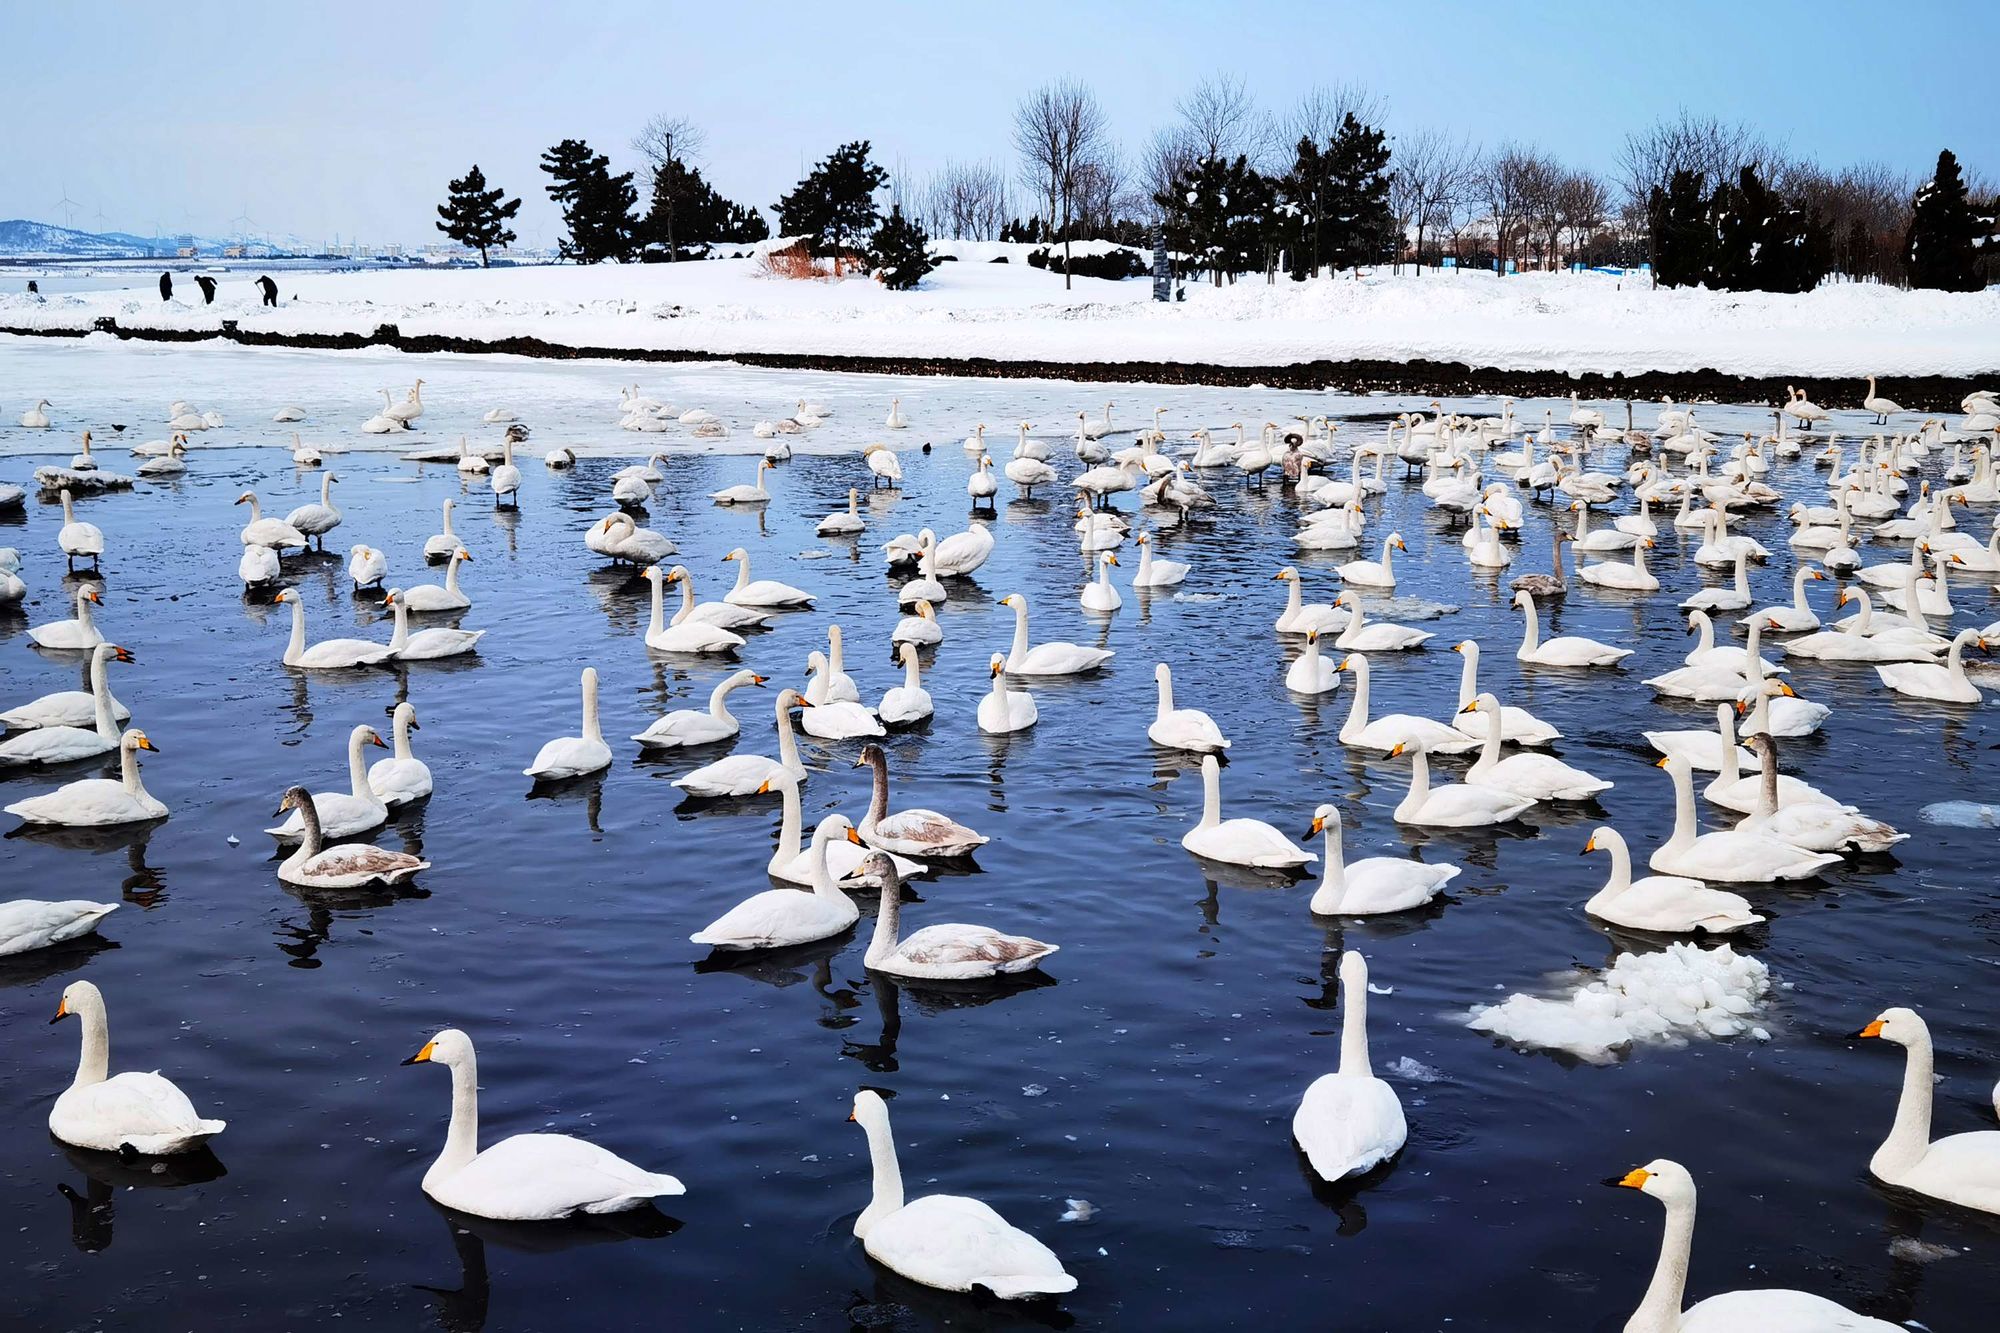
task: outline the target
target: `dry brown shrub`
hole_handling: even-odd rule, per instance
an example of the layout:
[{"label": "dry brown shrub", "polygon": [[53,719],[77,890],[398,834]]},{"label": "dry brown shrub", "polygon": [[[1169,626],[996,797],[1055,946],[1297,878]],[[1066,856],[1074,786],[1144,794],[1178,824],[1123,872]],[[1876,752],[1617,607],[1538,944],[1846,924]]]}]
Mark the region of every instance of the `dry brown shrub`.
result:
[{"label": "dry brown shrub", "polygon": [[759,258],[758,269],[761,274],[784,279],[816,280],[834,277],[834,270],[830,265],[813,257],[803,240],[786,246],[765,251]]}]

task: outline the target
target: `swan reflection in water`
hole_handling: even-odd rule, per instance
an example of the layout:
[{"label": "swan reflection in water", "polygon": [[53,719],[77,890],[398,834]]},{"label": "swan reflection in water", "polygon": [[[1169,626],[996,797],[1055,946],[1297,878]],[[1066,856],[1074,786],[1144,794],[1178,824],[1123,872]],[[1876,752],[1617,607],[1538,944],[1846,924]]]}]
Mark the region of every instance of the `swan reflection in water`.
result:
[{"label": "swan reflection in water", "polygon": [[69,1204],[72,1244],[84,1253],[97,1253],[109,1248],[113,1242],[116,1192],[137,1189],[172,1189],[206,1183],[228,1174],[222,1163],[208,1147],[166,1157],[130,1156],[75,1147],[52,1139],[72,1166],[84,1175],[86,1182],[82,1194],[66,1182],[58,1182],[56,1189]]},{"label": "swan reflection in water", "polygon": [[510,1222],[481,1218],[455,1211],[427,1200],[446,1224],[460,1264],[461,1276],[459,1288],[411,1284],[432,1298],[439,1326],[449,1333],[477,1333],[485,1328],[489,1312],[491,1289],[486,1247],[490,1244],[505,1250],[528,1254],[552,1254],[586,1246],[671,1236],[684,1224],[651,1205],[613,1214],[540,1222]]}]

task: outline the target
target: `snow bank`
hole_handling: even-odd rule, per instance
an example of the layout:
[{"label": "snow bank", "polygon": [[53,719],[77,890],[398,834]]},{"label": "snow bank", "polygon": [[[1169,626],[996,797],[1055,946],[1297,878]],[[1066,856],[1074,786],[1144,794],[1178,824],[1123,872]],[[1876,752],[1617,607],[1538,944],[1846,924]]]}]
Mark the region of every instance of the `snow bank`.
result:
[{"label": "snow bank", "polygon": [[[1153,303],[1149,280],[1063,279],[1012,259],[1032,247],[953,242],[961,260],[941,265],[915,293],[892,293],[867,277],[796,282],[763,275],[752,258],[671,264],[282,273],[283,306],[265,311],[246,279],[229,279],[215,306],[159,301],[145,272],[119,290],[0,296],[0,326],[74,329],[108,314],[125,326],[209,331],[231,318],[252,332],[366,334],[389,322],[406,334],[495,340],[526,335],[567,346],[642,350],[1071,362],[1191,362],[1262,367],[1320,360],[1445,361],[1499,369],[1614,373],[1717,371],[1739,375],[1853,376],[1876,375],[1975,375],[2000,371],[2000,288],[1976,293],[1907,292],[1868,284],[1836,284],[1802,295],[1652,289],[1639,279],[1605,274],[1378,273],[1299,283],[1248,278],[1224,289],[1191,284],[1185,302]],[[980,262],[1005,251],[1010,263]]]},{"label": "snow bank", "polygon": [[1558,999],[1515,993],[1499,1004],[1475,1008],[1467,1017],[1467,1026],[1529,1047],[1565,1051],[1591,1062],[1604,1062],[1637,1043],[1680,1045],[1695,1037],[1769,1036],[1750,1019],[1771,985],[1767,966],[1754,957],[1735,953],[1727,944],[1708,950],[1677,942],[1657,954],[1620,954],[1601,976]]}]

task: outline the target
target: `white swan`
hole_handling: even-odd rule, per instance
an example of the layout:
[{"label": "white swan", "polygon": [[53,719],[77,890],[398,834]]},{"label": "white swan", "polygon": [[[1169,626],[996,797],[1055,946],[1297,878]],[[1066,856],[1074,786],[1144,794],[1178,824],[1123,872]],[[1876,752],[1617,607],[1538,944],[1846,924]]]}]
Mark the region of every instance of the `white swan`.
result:
[{"label": "white swan", "polygon": [[356,591],[371,585],[379,588],[388,571],[388,562],[384,552],[361,543],[350,547],[350,559],[346,569]]},{"label": "white swan", "polygon": [[1590,800],[1615,785],[1545,754],[1526,752],[1500,757],[1504,726],[1496,697],[1484,692],[1461,711],[1485,713],[1488,731],[1480,757],[1466,773],[1466,782],[1498,788],[1539,802],[1557,800],[1573,801]]},{"label": "white swan", "polygon": [[[365,754],[369,746],[388,748],[377,732],[365,723],[351,728],[347,749],[350,788],[348,792],[321,792],[313,797],[321,834],[330,839],[349,837],[381,826],[388,818],[388,805],[374,790],[369,781]],[[265,829],[266,833],[283,842],[300,838],[306,829],[303,812],[296,810],[280,825]]]},{"label": "white swan", "polygon": [[1468,782],[1431,787],[1427,755],[1421,742],[1399,743],[1390,750],[1390,757],[1409,754],[1413,762],[1410,788],[1393,813],[1398,822],[1431,827],[1474,827],[1509,822],[1536,804],[1533,800],[1505,790]]},{"label": "white swan", "polygon": [[414,756],[410,736],[413,731],[420,729],[414,706],[406,700],[395,705],[392,722],[393,752],[391,756],[377,761],[367,771],[368,788],[388,807],[393,809],[425,799],[433,792],[433,779],[429,766]]},{"label": "white swan", "polygon": [[300,845],[282,861],[276,872],[281,881],[301,887],[334,890],[403,883],[431,865],[417,857],[367,844],[345,842],[326,847],[313,794],[296,785],[285,792],[278,814],[289,812],[301,821]]},{"label": "white swan", "polygon": [[1869,1173],[1885,1183],[1986,1213],[2000,1213],[2000,1131],[1987,1130],[1962,1133],[1935,1140],[1930,1138],[1935,1080],[1932,1038],[1924,1019],[1912,1009],[1897,1007],[1886,1010],[1856,1034],[1857,1038],[1879,1038],[1905,1047],[1907,1053],[1902,1091],[1890,1132],[1870,1160]]},{"label": "white swan", "polygon": [[932,697],[922,684],[918,652],[913,644],[905,642],[899,645],[898,656],[905,668],[904,683],[886,690],[876,711],[881,720],[888,726],[912,726],[929,718],[935,713]]},{"label": "white swan", "polygon": [[774,580],[751,580],[750,556],[746,549],[738,547],[721,558],[725,561],[733,561],[738,563],[737,582],[723,600],[738,606],[787,608],[811,606],[816,599],[815,595]]},{"label": "white swan", "polygon": [[1983,697],[1980,690],[1966,675],[1963,658],[1966,647],[1975,643],[1983,650],[1990,646],[1980,629],[1967,628],[1952,639],[1946,664],[1928,662],[1884,664],[1875,667],[1876,674],[1891,691],[1910,697],[1959,704],[1979,704]]},{"label": "white swan", "polygon": [[62,1142],[91,1150],[161,1156],[197,1150],[227,1127],[225,1120],[201,1118],[184,1092],[158,1072],[131,1071],[109,1076],[108,1018],[102,993],[92,982],[79,980],[65,987],[53,1022],[74,1015],[82,1026],[81,1054],[73,1082],[56,1099],[47,1120],[50,1132]]},{"label": "white swan", "polygon": [[829,938],[849,929],[859,917],[858,907],[834,882],[825,849],[830,842],[843,839],[858,845],[860,840],[850,821],[838,813],[822,818],[815,831],[811,850],[813,883],[808,893],[794,888],[769,889],[751,896],[690,937],[691,942],[729,951],[790,947]]},{"label": "white swan", "polygon": [[1006,669],[1010,675],[1041,676],[1060,676],[1086,673],[1100,668],[1114,656],[1113,651],[1062,641],[1052,641],[1029,647],[1028,602],[1023,594],[1013,593],[1001,599],[1000,605],[1010,607],[1015,613],[1015,630],[1011,648],[1006,660]]},{"label": "white swan", "polygon": [[905,429],[909,423],[900,410],[900,399],[893,396],[891,406],[885,421],[885,428],[895,430]]},{"label": "white swan", "polygon": [[1606,825],[1593,832],[1582,853],[1605,851],[1611,856],[1611,872],[1604,886],[1584,905],[1587,914],[1625,928],[1664,934],[1710,933],[1725,935],[1765,921],[1741,895],[1711,888],[1692,878],[1652,875],[1633,881],[1629,848],[1621,834]]},{"label": "white swan", "polygon": [[496,508],[504,503],[510,503],[517,509],[519,505],[519,491],[522,481],[522,473],[514,461],[513,452],[514,437],[511,430],[502,442],[502,462],[491,469],[489,483],[494,494]]},{"label": "white swan", "polygon": [[631,738],[644,748],[661,749],[708,745],[739,735],[741,725],[728,708],[727,697],[733,691],[746,685],[763,686],[767,679],[747,669],[737,671],[726,677],[713,688],[707,710],[682,709],[668,713]]},{"label": "white swan", "polygon": [[808,654],[808,672],[813,678],[805,697],[810,709],[800,717],[800,726],[810,735],[822,740],[843,740],[887,734],[875,712],[853,699],[832,699],[828,695],[833,674],[827,656],[815,650]]},{"label": "white swan", "polygon": [[441,502],[442,526],[441,531],[428,537],[425,542],[423,553],[427,562],[444,561],[463,547],[452,525],[452,513],[457,501],[447,497]]},{"label": "white swan", "polygon": [[[1478,696],[1478,673],[1480,646],[1476,640],[1466,639],[1455,645],[1452,650],[1463,658],[1459,689],[1452,721],[1453,728],[1476,742],[1483,741],[1487,728],[1486,718],[1469,716],[1462,710]],[[1561,731],[1527,710],[1512,706],[1502,706],[1503,739],[1518,745],[1529,746],[1547,745],[1561,738]]]},{"label": "white swan", "polygon": [[982,696],[976,710],[977,725],[982,732],[989,734],[1005,734],[1024,730],[1035,725],[1038,719],[1038,708],[1032,696],[1024,691],[1009,690],[1005,682],[1006,656],[995,652],[990,658],[989,671],[992,682],[990,691]]},{"label": "white swan", "polygon": [[1338,566],[1338,572],[1347,585],[1394,589],[1396,582],[1392,561],[1392,551],[1401,550],[1407,553],[1408,548],[1400,534],[1392,532],[1385,538],[1380,561],[1353,561]]},{"label": "white swan", "polygon": [[[760,796],[775,791],[782,796],[781,830],[766,868],[772,878],[809,889],[813,886],[814,849],[801,846],[802,818],[799,790],[800,779],[790,772],[777,767],[754,792]],[[825,844],[828,869],[837,884],[845,888],[873,888],[879,883],[873,872],[862,870],[863,864],[877,853],[860,842],[839,838]],[[888,858],[898,876],[922,875],[928,869],[923,863],[890,854]]]},{"label": "white swan", "polygon": [[1306,1090],[1293,1116],[1292,1135],[1317,1176],[1330,1182],[1362,1174],[1398,1154],[1406,1144],[1407,1126],[1403,1109],[1394,1089],[1371,1072],[1367,1031],[1368,971],[1364,958],[1351,948],[1342,953],[1339,970],[1343,1020],[1338,1071],[1318,1077]]},{"label": "white swan", "polygon": [[1218,761],[1212,753],[1202,758],[1203,808],[1199,822],[1182,837],[1181,845],[1191,853],[1206,860],[1263,869],[1291,869],[1319,859],[1317,855],[1294,843],[1279,830],[1264,821],[1244,818],[1222,820]]},{"label": "white swan", "polygon": [[1086,582],[1080,595],[1080,605],[1085,612],[1108,613],[1116,612],[1122,605],[1122,597],[1110,579],[1110,570],[1119,564],[1114,551],[1103,551],[1097,556],[1098,576],[1095,580]]},{"label": "white swan", "polygon": [[854,1233],[869,1256],[900,1275],[923,1285],[950,1291],[985,1290],[1002,1299],[1028,1299],[1071,1292],[1077,1285],[1051,1250],[977,1199],[943,1194],[928,1195],[906,1203],[886,1104],[878,1093],[865,1088],[856,1094],[849,1119],[862,1125],[869,1145],[873,1175],[872,1198],[854,1222]]},{"label": "white swan", "polygon": [[1289,665],[1285,674],[1285,683],[1288,690],[1302,694],[1320,694],[1332,692],[1339,685],[1339,668],[1324,657],[1318,643],[1319,635],[1317,631],[1307,631],[1304,649]]},{"label": "white swan", "polygon": [[1155,668],[1157,695],[1156,715],[1147,731],[1148,739],[1164,747],[1203,754],[1226,751],[1230,744],[1210,715],[1200,709],[1175,708],[1171,668],[1162,661]]},{"label": "white swan", "polygon": [[[0,767],[66,763],[111,752],[119,748],[120,720],[108,687],[108,664],[113,661],[132,663],[134,655],[116,644],[98,644],[92,651],[90,670],[91,691],[84,697],[90,702],[92,727],[58,724],[40,725],[0,742]],[[45,702],[37,700],[30,709]]]},{"label": "white swan", "polygon": [[1132,580],[1134,588],[1179,586],[1184,581],[1192,566],[1186,563],[1154,558],[1152,551],[1152,538],[1149,532],[1141,531],[1135,539],[1140,551],[1139,563]]},{"label": "white swan", "polygon": [[863,860],[860,870],[879,884],[878,916],[863,962],[868,969],[915,981],[970,981],[1030,971],[1060,947],[1024,936],[1006,934],[984,926],[949,923],[926,926],[906,938],[900,936],[901,883],[892,855],[877,850]]},{"label": "white swan", "polygon": [[1344,856],[1343,820],[1337,808],[1329,803],[1318,806],[1307,836],[1324,835],[1323,875],[1309,905],[1314,914],[1331,916],[1380,915],[1412,910],[1432,901],[1447,883],[1461,873],[1461,867],[1447,864],[1428,864],[1405,857],[1369,857],[1348,864]]},{"label": "white swan", "polygon": [[657,564],[646,567],[642,575],[650,586],[650,618],[644,641],[648,648],[661,652],[695,654],[726,654],[744,645],[745,639],[732,631],[690,615],[678,615],[668,624],[664,614],[664,585],[669,582],[680,582],[686,576],[681,566],[665,573]]},{"label": "white swan", "polygon": [[558,781],[597,772],[609,767],[613,755],[603,738],[599,720],[598,699],[599,681],[596,669],[585,667],[581,674],[582,715],[581,736],[556,738],[544,744],[524,774],[538,780]]},{"label": "white swan", "polygon": [[309,503],[293,509],[286,517],[285,523],[317,544],[319,549],[324,549],[323,540],[325,534],[341,524],[343,512],[332,504],[331,487],[338,478],[336,473],[327,472],[322,475],[321,499],[316,503]]},{"label": "white swan", "polygon": [[409,625],[409,609],[405,592],[392,588],[386,595],[384,604],[393,610],[395,628],[388,646],[392,659],[406,661],[439,659],[472,652],[487,630],[472,631],[446,627],[427,628],[412,634]]},{"label": "white swan", "polygon": [[640,1207],[652,1198],[684,1194],[683,1184],[673,1176],[648,1172],[598,1146],[573,1136],[543,1133],[521,1134],[504,1139],[481,1151],[478,1147],[478,1080],[473,1042],[462,1031],[441,1030],[404,1064],[435,1063],[446,1065],[452,1075],[452,1110],[444,1148],[422,1178],[424,1192],[441,1205],[470,1215],[508,1221],[544,1221],[584,1214],[614,1213]]},{"label": "white swan", "polygon": [[1349,712],[1339,731],[1339,739],[1344,746],[1388,752],[1401,742],[1420,741],[1428,752],[1446,754],[1463,753],[1474,748],[1480,742],[1452,727],[1425,717],[1402,713],[1392,713],[1371,720],[1371,666],[1368,658],[1360,653],[1348,653],[1338,665],[1338,670],[1354,674],[1355,686]]},{"label": "white swan", "polygon": [[287,588],[278,593],[274,601],[292,606],[292,625],[287,647],[281,660],[288,667],[311,670],[337,670],[377,664],[388,659],[392,653],[388,645],[357,638],[335,638],[308,645],[302,600],[296,589]]},{"label": "white swan", "polygon": [[942,630],[936,619],[932,604],[928,600],[919,599],[912,609],[913,613],[900,618],[891,635],[891,644],[923,646],[940,643],[943,637]]},{"label": "white swan", "polygon": [[140,777],[136,752],[141,749],[158,751],[141,730],[126,730],[120,741],[121,776],[118,780],[86,779],[64,785],[51,792],[4,806],[4,812],[16,815],[28,823],[74,827],[102,827],[164,818],[169,810],[146,790]]},{"label": "white swan", "polygon": [[474,561],[469,551],[459,547],[451,553],[443,585],[421,584],[402,590],[402,600],[411,611],[424,613],[457,611],[471,608],[471,600],[459,587],[460,565]]},{"label": "white swan", "polygon": [[772,497],[764,485],[764,474],[774,466],[767,460],[760,458],[757,464],[754,484],[736,484],[711,493],[709,498],[717,504],[728,505],[751,505],[767,503]]},{"label": "white swan", "polygon": [[263,518],[260,503],[254,491],[245,491],[234,503],[251,505],[251,521],[240,530],[240,539],[245,546],[263,546],[280,553],[286,548],[295,547],[304,550],[309,544],[307,537],[287,522],[274,518]]},{"label": "white swan", "polygon": [[894,451],[881,444],[870,444],[863,449],[862,457],[873,478],[873,483],[885,483],[892,489],[901,488],[902,472],[900,461]]},{"label": "white swan", "polygon": [[64,552],[69,569],[73,571],[78,558],[88,558],[94,570],[98,567],[105,545],[104,534],[95,524],[75,520],[72,493],[67,487],[60,490],[63,520],[57,535],[58,546]]},{"label": "white swan", "polygon": [[1613,667],[1634,652],[1580,636],[1559,636],[1543,642],[1539,636],[1539,619],[1532,594],[1524,591],[1516,593],[1513,604],[1524,611],[1524,639],[1516,654],[1519,660],[1539,665],[1558,666]]},{"label": "white swan", "polygon": [[1756,757],[1746,749],[1736,745],[1733,706],[1726,702],[1717,705],[1718,730],[1650,731],[1643,733],[1649,744],[1663,755],[1673,755],[1684,759],[1693,770],[1715,772],[1721,771],[1732,747],[1736,766],[1747,767],[1756,764]]},{"label": "white swan", "polygon": [[48,429],[52,422],[46,410],[51,405],[47,399],[39,399],[34,405],[24,411],[19,420],[21,427],[28,429]]},{"label": "white swan", "polygon": [[797,707],[811,708],[796,691],[787,689],[779,692],[774,707],[780,756],[778,760],[752,755],[730,755],[703,766],[673,781],[672,785],[699,797],[714,798],[758,795],[767,793],[766,780],[782,773],[802,782],[807,774],[797,751],[796,736],[792,728],[792,710]]},{"label": "white swan", "polygon": [[836,510],[820,520],[816,528],[816,535],[823,536],[852,535],[864,531],[866,526],[858,511],[858,489],[850,488],[848,492],[848,503],[845,510]]},{"label": "white swan", "polygon": [[102,919],[118,908],[120,903],[100,903],[83,900],[52,901],[21,899],[0,903],[0,958],[68,942],[94,932]]},{"label": "white swan", "polygon": [[1656,763],[1670,774],[1675,786],[1676,814],[1673,835],[1649,857],[1651,870],[1707,881],[1759,883],[1810,878],[1842,859],[1836,854],[1810,852],[1765,834],[1728,829],[1702,835],[1697,824],[1691,769],[1683,758],[1669,754]]},{"label": "white swan", "polygon": [[685,566],[676,565],[667,571],[666,582],[677,585],[681,591],[681,606],[669,623],[677,627],[691,622],[705,624],[732,631],[767,627],[771,620],[771,611],[713,601],[697,602],[691,573]]},{"label": "white swan", "polygon": [[1352,616],[1346,609],[1325,603],[1303,604],[1301,578],[1294,567],[1286,566],[1273,575],[1273,580],[1288,583],[1286,606],[1274,622],[1274,629],[1280,634],[1303,634],[1311,630],[1334,632],[1344,628]]},{"label": "white swan", "polygon": [[75,597],[76,616],[72,619],[51,622],[29,629],[29,639],[37,646],[52,650],[75,651],[91,650],[107,641],[95,625],[90,607],[103,604],[98,585],[87,584],[79,587]]},{"label": "white swan", "polygon": [[864,747],[852,766],[870,768],[872,780],[870,806],[856,830],[864,843],[879,850],[908,857],[935,860],[963,859],[971,856],[990,839],[936,811],[917,807],[890,813],[887,759],[880,746],[872,743]]},{"label": "white swan", "polygon": [[1387,622],[1365,623],[1359,595],[1352,591],[1344,591],[1336,598],[1336,605],[1349,611],[1349,619],[1334,642],[1343,649],[1362,651],[1406,651],[1418,649],[1434,635],[1406,626]]}]

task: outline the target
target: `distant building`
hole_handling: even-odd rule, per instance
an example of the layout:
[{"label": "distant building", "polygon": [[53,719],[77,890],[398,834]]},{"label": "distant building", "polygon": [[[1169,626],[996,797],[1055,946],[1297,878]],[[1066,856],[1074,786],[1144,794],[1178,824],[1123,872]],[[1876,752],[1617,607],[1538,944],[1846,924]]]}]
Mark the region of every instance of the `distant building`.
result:
[{"label": "distant building", "polygon": [[224,246],[221,257],[225,259],[242,259],[247,257],[247,246],[240,244]]},{"label": "distant building", "polygon": [[191,244],[183,244],[176,247],[174,254],[176,258],[185,259],[191,259],[197,257],[197,248]]}]

